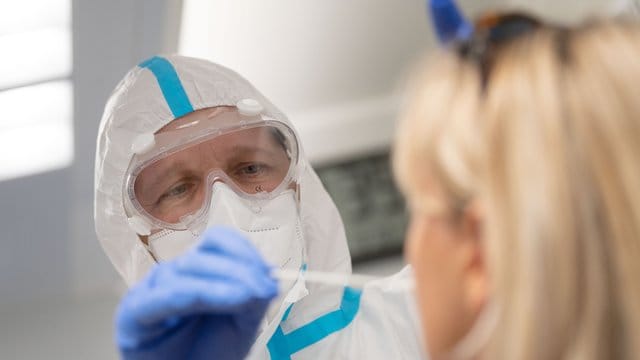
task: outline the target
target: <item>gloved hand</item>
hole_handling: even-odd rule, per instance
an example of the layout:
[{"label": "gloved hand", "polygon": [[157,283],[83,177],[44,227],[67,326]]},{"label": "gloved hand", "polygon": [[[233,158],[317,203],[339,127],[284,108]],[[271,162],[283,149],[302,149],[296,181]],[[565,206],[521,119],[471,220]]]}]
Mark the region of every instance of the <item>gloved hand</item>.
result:
[{"label": "gloved hand", "polygon": [[248,352],[253,342],[257,329],[270,301],[277,293],[277,285],[270,275],[270,270],[257,251],[243,236],[229,228],[216,227],[206,231],[198,245],[185,254],[173,260],[157,264],[145,278],[128,292],[119,305],[116,316],[116,340],[124,359],[242,359]]}]

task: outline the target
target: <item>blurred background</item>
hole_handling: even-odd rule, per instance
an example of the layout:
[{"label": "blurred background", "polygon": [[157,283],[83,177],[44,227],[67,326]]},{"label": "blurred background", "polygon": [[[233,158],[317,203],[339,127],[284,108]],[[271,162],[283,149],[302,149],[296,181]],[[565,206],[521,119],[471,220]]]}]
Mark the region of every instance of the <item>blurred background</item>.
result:
[{"label": "blurred background", "polygon": [[[0,254],[0,359],[117,359],[112,338],[112,315],[124,286],[96,241],[93,222],[93,172],[96,135],[104,104],[112,89],[132,66],[157,53],[177,53],[206,58],[228,66],[245,76],[289,115],[300,133],[305,150],[337,204],[344,219],[356,272],[385,275],[403,267],[401,252],[406,220],[404,205],[394,187],[388,162],[394,122],[399,106],[399,90],[412,64],[425,52],[435,47],[423,0],[353,0],[349,1],[259,0],[25,0],[19,1],[1,0],[0,5],[0,224],[3,249]],[[526,9],[558,22],[574,22],[594,13],[632,11],[635,3],[619,0],[541,0],[537,1],[461,0],[460,4],[467,14],[503,7]]]}]

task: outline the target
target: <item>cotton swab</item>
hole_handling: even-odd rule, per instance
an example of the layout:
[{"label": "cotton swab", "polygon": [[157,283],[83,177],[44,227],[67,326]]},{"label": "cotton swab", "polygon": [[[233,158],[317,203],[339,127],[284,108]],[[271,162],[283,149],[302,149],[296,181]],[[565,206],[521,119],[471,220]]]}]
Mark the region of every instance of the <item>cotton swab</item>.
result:
[{"label": "cotton swab", "polygon": [[[301,272],[297,270],[285,269],[275,269],[270,273],[273,277],[281,281],[296,281],[300,275],[308,282],[313,283],[319,283],[327,285],[344,286],[348,286],[357,289],[361,289],[368,283],[374,280],[381,279],[381,277],[368,275],[327,272],[313,271],[305,271]],[[402,278],[397,280],[396,285],[409,289],[413,289],[413,279]]]}]

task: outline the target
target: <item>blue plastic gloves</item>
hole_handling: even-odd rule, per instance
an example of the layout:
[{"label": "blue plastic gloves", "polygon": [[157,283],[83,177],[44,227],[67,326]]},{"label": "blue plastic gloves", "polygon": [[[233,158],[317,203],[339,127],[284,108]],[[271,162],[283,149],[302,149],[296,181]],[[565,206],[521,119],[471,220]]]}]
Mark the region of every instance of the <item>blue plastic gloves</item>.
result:
[{"label": "blue plastic gloves", "polygon": [[207,230],[202,237],[200,244],[185,254],[173,260],[157,264],[144,279],[129,291],[120,304],[116,316],[116,340],[124,359],[243,359],[253,343],[257,329],[271,299],[277,295],[277,283],[270,276],[270,270],[254,247],[243,236],[229,228],[218,227]]}]

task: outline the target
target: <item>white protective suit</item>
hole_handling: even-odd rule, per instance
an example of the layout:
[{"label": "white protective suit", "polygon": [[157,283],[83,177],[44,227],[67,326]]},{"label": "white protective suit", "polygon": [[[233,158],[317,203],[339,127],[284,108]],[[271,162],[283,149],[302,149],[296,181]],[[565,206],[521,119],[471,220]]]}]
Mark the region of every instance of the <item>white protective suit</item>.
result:
[{"label": "white protective suit", "polygon": [[[98,134],[95,170],[95,220],[98,239],[117,270],[130,287],[140,280],[156,262],[129,223],[123,202],[125,175],[133,155],[132,144],[140,134],[154,133],[175,118],[187,114],[170,97],[176,88],[186,95],[193,111],[216,106],[234,106],[240,99],[253,98],[263,104],[268,115],[288,122],[287,118],[247,81],[233,71],[208,61],[174,55],[162,57],[164,68],[152,69],[142,65],[133,68],[117,86],[107,103]],[[418,359],[424,357],[418,316],[412,293],[397,285],[393,278],[407,278],[411,269],[406,269],[393,277],[372,282],[363,291],[352,289],[301,283],[307,289],[285,313],[262,327],[248,357],[256,359]],[[307,270],[350,273],[351,265],[342,222],[337,209],[313,170],[302,156],[303,168],[299,183],[300,195],[300,212],[307,262]]]}]

